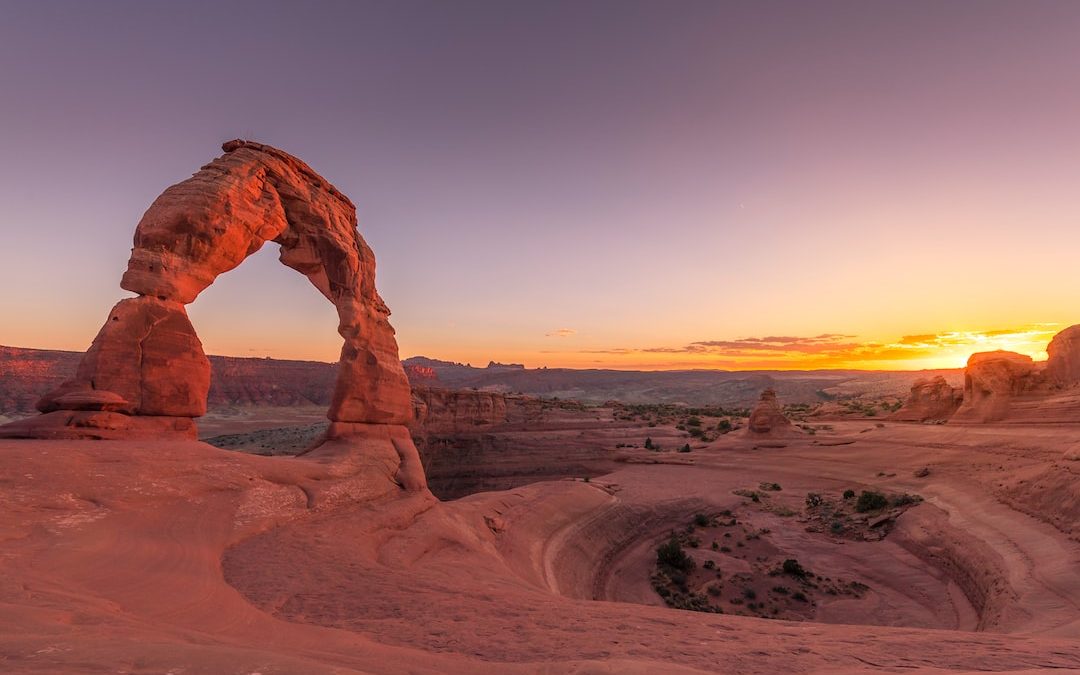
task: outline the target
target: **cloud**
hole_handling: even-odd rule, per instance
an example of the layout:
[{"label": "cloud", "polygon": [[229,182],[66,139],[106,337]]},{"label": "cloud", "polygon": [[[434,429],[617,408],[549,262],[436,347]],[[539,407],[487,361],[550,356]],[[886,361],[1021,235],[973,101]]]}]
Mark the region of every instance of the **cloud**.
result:
[{"label": "cloud", "polygon": [[570,337],[576,334],[578,332],[574,329],[570,328],[560,328],[556,330],[545,335],[546,337],[550,337],[565,338]]},{"label": "cloud", "polygon": [[680,347],[662,346],[637,348],[621,347],[591,350],[586,353],[622,356],[637,354],[644,355],[697,356],[699,365],[769,368],[780,367],[821,368],[862,367],[907,361],[926,364],[950,363],[959,366],[974,352],[1004,349],[1041,357],[1046,344],[1056,331],[1053,325],[1037,324],[1014,328],[974,331],[951,331],[935,333],[906,335],[891,342],[857,340],[857,336],[840,333],[830,333],[808,336],[775,336],[698,340]]}]

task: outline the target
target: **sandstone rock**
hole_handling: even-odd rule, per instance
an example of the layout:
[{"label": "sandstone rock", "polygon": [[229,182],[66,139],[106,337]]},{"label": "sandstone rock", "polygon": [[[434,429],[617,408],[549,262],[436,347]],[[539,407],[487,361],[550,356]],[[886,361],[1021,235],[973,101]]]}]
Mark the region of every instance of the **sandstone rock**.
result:
[{"label": "sandstone rock", "polygon": [[975,353],[969,358],[965,374],[964,398],[961,406],[950,421],[983,423],[1003,420],[1007,417],[1012,400],[1016,397],[1035,388],[1039,382],[1034,361],[1028,356],[1006,351]]},{"label": "sandstone rock", "polygon": [[507,403],[504,395],[492,392],[468,390],[449,390],[417,386],[412,389],[412,402],[414,410],[414,428],[426,432],[443,433],[466,432],[507,422]]},{"label": "sandstone rock", "polygon": [[98,440],[149,440],[176,439],[197,440],[197,429],[191,417],[138,416],[102,411],[80,411],[59,410],[34,417],[22,419],[0,426],[0,438],[13,438],[63,440],[91,439]]},{"label": "sandstone rock", "polygon": [[[63,416],[65,429],[90,428],[86,414],[113,415],[121,411],[139,417],[196,417],[205,413],[210,374],[208,362],[183,308],[222,273],[234,268],[269,240],[280,244],[280,262],[304,274],[338,311],[338,331],[344,341],[328,416],[333,422],[356,423],[361,434],[372,433],[366,424],[405,425],[412,419],[410,386],[400,363],[388,309],[375,288],[375,256],[357,230],[355,207],[344,195],[300,160],[270,146],[238,140],[223,144],[224,154],[184,181],[165,190],[147,210],[136,229],[132,253],[120,286],[141,296],[118,303],[81,362],[74,377],[40,400],[38,408],[44,413],[72,412]],[[53,434],[59,417],[44,419],[26,421],[16,432],[24,435],[35,424]],[[123,433],[122,419],[109,421],[110,432]]]},{"label": "sandstone rock", "polygon": [[121,300],[114,308],[78,367],[75,377],[43,397],[37,406],[40,411],[99,409],[110,408],[87,408],[83,402],[95,390],[127,403],[113,405],[112,409],[141,415],[198,417],[205,414],[210,378],[210,366],[183,306],[179,303],[146,297]]},{"label": "sandstone rock", "polygon": [[759,401],[755,406],[750,415],[748,425],[748,432],[752,434],[764,434],[789,429],[792,423],[783,415],[774,390],[770,388],[763,391]]},{"label": "sandstone rock", "polygon": [[938,375],[932,378],[918,380],[913,384],[908,398],[900,409],[891,415],[890,419],[899,421],[936,422],[947,420],[957,411],[963,400],[963,389],[952,387],[943,376]]},{"label": "sandstone rock", "polygon": [[1060,332],[1052,339],[1047,348],[1048,358],[1045,374],[1049,384],[1059,387],[1070,387],[1080,384],[1080,325],[1074,325]]}]

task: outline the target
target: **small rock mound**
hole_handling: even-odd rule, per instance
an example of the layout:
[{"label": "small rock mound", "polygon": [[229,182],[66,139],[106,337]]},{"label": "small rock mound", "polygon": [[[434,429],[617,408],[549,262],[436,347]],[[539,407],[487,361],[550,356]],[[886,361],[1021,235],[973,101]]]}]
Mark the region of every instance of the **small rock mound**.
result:
[{"label": "small rock mound", "polygon": [[774,390],[770,388],[762,392],[760,399],[751,412],[748,424],[748,433],[755,434],[764,434],[792,429],[791,422],[783,414]]}]

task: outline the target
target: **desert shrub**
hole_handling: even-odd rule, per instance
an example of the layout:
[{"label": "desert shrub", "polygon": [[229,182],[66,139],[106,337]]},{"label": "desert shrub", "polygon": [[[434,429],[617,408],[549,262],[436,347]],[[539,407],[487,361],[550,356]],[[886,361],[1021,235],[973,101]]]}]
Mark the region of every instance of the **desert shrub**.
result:
[{"label": "desert shrub", "polygon": [[863,491],[859,496],[855,506],[855,510],[861,513],[883,509],[888,505],[888,501],[884,495],[879,492],[873,491]]},{"label": "desert shrub", "polygon": [[743,595],[746,599],[753,600],[757,598],[756,591],[752,588],[748,587],[743,589]]},{"label": "desert shrub", "polygon": [[710,525],[711,519],[706,514],[702,513],[698,513],[694,515],[693,520],[694,525],[701,527],[706,527]]},{"label": "desert shrub", "polygon": [[855,491],[851,489],[846,489],[843,494],[843,499],[847,500],[851,499],[855,497]]},{"label": "desert shrub", "polygon": [[700,418],[696,417],[691,417],[686,420],[685,425],[693,427],[700,427],[702,423],[701,422]]},{"label": "desert shrub", "polygon": [[706,560],[703,564],[703,568],[711,570],[715,569],[715,562],[712,560]]},{"label": "desert shrub", "polygon": [[691,452],[691,448],[689,444],[688,443],[678,449],[680,453],[687,453]]},{"label": "desert shrub", "polygon": [[672,536],[668,541],[660,545],[657,549],[657,564],[677,570],[682,570],[687,571],[692,570],[695,566],[693,559],[686,554],[676,537]]},{"label": "desert shrub", "polygon": [[732,425],[729,419],[723,419],[718,422],[716,429],[722,433],[726,434],[732,430]]},{"label": "desert shrub", "polygon": [[808,602],[807,596],[801,591],[797,591],[792,594],[792,598],[797,601],[802,602]]},{"label": "desert shrub", "polygon": [[821,494],[812,492],[807,494],[805,502],[808,508],[812,508],[820,506],[824,500]]},{"label": "desert shrub", "polygon": [[759,484],[759,489],[767,491],[781,491],[782,487],[778,483],[772,482],[763,482]]},{"label": "desert shrub", "polygon": [[923,501],[922,497],[918,495],[906,494],[907,493],[893,497],[890,501],[892,506],[896,507],[919,503]]},{"label": "desert shrub", "polygon": [[840,521],[833,521],[830,525],[830,529],[832,533],[837,534],[841,533],[844,529],[844,524]]},{"label": "desert shrub", "polygon": [[653,441],[651,437],[647,437],[644,443],[644,448],[650,450],[654,449],[654,445]]},{"label": "desert shrub", "polygon": [[777,585],[772,588],[773,592],[780,595],[787,595],[791,592],[790,589],[784,586]]},{"label": "desert shrub", "polygon": [[782,564],[782,569],[785,574],[801,578],[805,578],[809,573],[806,569],[805,570],[796,559],[785,559]]}]

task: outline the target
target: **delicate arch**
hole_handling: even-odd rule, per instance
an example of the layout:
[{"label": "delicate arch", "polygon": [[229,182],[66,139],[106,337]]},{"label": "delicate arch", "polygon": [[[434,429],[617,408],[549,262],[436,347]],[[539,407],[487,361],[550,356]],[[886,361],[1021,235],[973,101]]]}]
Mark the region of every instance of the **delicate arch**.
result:
[{"label": "delicate arch", "polygon": [[304,274],[337,309],[339,334],[344,338],[337,383],[327,417],[336,422],[405,425],[411,420],[410,388],[400,362],[388,308],[375,289],[375,256],[357,230],[356,211],[351,201],[299,159],[272,147],[236,139],[223,145],[225,153],[188,179],[165,190],[147,210],[136,229],[132,254],[120,285],[140,297],[122,300],[113,310],[80,365],[75,377],[38,402],[43,413],[65,410],[122,413],[127,415],[190,418],[205,414],[210,367],[184,308],[221,274],[236,267],[269,240],[281,245],[280,262]]}]

